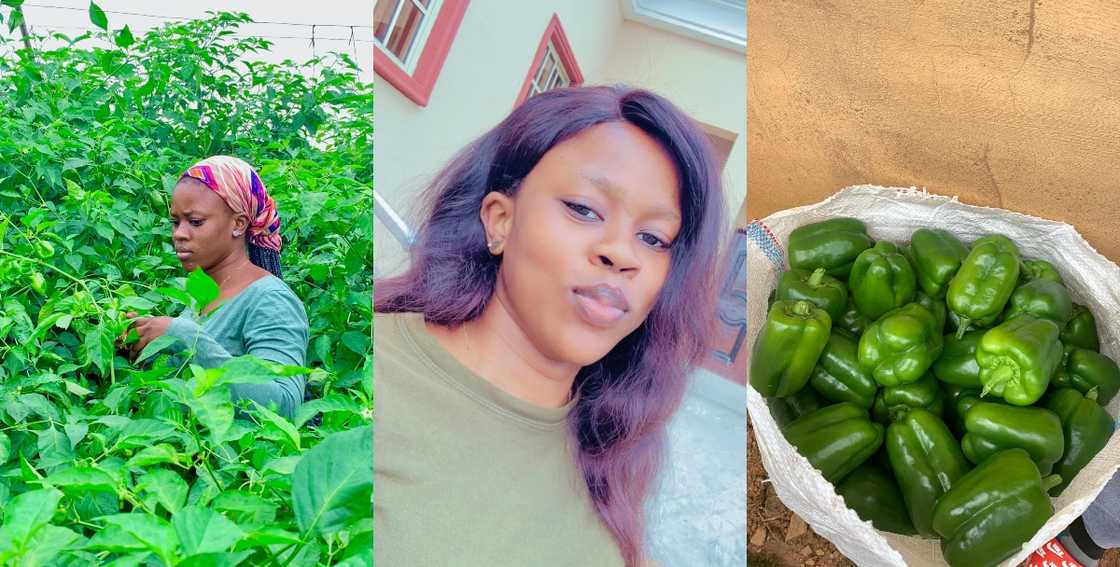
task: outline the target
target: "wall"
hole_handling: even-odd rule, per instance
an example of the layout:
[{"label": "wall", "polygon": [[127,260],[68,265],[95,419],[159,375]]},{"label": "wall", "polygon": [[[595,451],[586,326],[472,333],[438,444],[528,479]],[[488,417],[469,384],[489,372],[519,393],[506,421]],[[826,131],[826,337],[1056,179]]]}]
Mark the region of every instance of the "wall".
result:
[{"label": "wall", "polygon": [[1120,22],[1120,3],[1103,1],[1072,0],[1064,2],[1013,1],[967,2],[894,0],[826,3],[766,0],[749,2],[748,74],[749,168],[748,215],[758,219],[780,209],[816,202],[844,186],[862,183],[926,187],[932,192],[959,196],[963,202],[1005,208],[1072,223],[1097,249],[1115,261],[1120,259],[1120,239],[1114,230],[1120,213]]},{"label": "wall", "polygon": [[746,196],[746,110],[743,103],[746,97],[746,67],[743,53],[711,45],[683,36],[625,20],[618,29],[617,36],[601,73],[587,77],[589,82],[621,82],[648,88],[665,96],[696,120],[721,130],[722,137],[734,140],[723,174],[729,222],[739,211]]},{"label": "wall", "polygon": [[[416,224],[414,212],[417,194],[431,177],[458,150],[496,124],[511,111],[543,34],[553,13],[558,15],[585,78],[597,74],[615,39],[615,31],[622,19],[618,2],[594,0],[561,0],[549,2],[506,2],[494,0],[475,0],[469,5],[427,106],[421,109],[378,76],[375,80],[375,188],[399,212],[406,215],[411,225]],[[406,256],[389,233],[379,222],[374,224],[378,276],[394,273],[403,269]]]}]

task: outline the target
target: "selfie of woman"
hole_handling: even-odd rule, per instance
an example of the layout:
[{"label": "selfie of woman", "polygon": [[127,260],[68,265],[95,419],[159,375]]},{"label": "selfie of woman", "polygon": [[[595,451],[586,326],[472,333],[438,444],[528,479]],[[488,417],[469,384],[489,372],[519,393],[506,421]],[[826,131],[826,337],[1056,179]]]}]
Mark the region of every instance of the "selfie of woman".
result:
[{"label": "selfie of woman", "polygon": [[[444,43],[417,43],[407,52],[388,30],[384,49],[375,53],[375,68],[387,86],[379,96],[375,235],[374,328],[375,559],[388,565],[594,565],[628,567],[695,564],[734,565],[745,561],[744,466],[745,400],[734,332],[724,347],[722,299],[742,287],[743,274],[734,269],[733,215],[742,210],[741,138],[733,128],[745,119],[706,93],[709,88],[742,88],[743,51],[667,32],[616,12],[616,27],[600,24],[601,39],[568,38],[561,22],[591,20],[591,15],[526,7],[502,21],[537,22],[540,28],[483,34],[486,8],[472,3],[457,33],[441,27],[451,4],[444,4],[429,33],[454,38],[437,86],[401,77],[411,59],[420,67]],[[481,46],[504,55],[492,66],[467,65],[465,52]],[[586,73],[576,61],[602,49],[601,68]],[[524,77],[521,93],[501,87],[520,74]],[[693,72],[697,81],[686,88],[677,79]]]}]

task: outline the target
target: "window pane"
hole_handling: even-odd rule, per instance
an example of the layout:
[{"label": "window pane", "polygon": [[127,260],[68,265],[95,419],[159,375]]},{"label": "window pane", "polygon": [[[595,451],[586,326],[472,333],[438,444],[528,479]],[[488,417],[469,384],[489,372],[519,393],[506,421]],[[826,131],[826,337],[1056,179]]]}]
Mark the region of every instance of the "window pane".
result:
[{"label": "window pane", "polygon": [[423,15],[412,2],[405,2],[402,7],[387,41],[384,46],[402,61],[406,61],[416,36],[421,26]]},{"label": "window pane", "polygon": [[374,18],[374,31],[375,39],[383,43],[387,37],[390,23],[399,3],[399,0],[377,0],[375,7]]},{"label": "window pane", "polygon": [[429,0],[413,0],[413,1],[418,3],[421,7],[427,8],[431,5]]},{"label": "window pane", "polygon": [[554,62],[547,51],[535,76],[536,81],[541,84],[545,84],[554,66]]}]

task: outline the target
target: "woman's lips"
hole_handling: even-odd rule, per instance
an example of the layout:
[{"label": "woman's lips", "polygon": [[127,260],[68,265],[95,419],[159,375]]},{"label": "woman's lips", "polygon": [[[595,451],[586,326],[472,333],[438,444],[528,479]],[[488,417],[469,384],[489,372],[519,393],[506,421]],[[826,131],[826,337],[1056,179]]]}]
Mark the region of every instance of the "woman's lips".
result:
[{"label": "woman's lips", "polygon": [[573,290],[576,302],[576,311],[584,321],[593,326],[607,328],[612,326],[622,319],[629,310],[629,306],[625,297],[618,288],[604,284],[586,287],[578,287]]},{"label": "woman's lips", "polygon": [[177,250],[176,255],[180,261],[186,260],[187,259],[192,255],[192,251],[178,251]]}]

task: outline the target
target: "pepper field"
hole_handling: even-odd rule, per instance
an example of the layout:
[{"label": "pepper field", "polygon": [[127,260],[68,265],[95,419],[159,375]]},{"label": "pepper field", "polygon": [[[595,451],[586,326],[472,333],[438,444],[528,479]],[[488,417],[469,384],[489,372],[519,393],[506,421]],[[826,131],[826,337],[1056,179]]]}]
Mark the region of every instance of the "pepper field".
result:
[{"label": "pepper field", "polygon": [[[135,38],[127,28],[114,29],[95,5],[89,10],[96,37],[56,38],[65,47],[24,49],[13,22],[19,1],[4,0],[0,38],[0,556],[1,565],[367,565],[372,563],[371,199],[373,92],[348,56],[331,54],[304,64],[275,65],[252,60],[269,42],[236,33],[246,15],[218,14],[204,20],[171,23]],[[213,153],[235,155],[256,166],[282,214],[284,278],[306,305],[311,331],[307,363],[314,400],[304,405],[293,422],[262,409],[251,409],[253,421],[235,420],[227,384],[270,379],[278,369],[242,359],[215,370],[175,365],[161,353],[134,366],[113,351],[127,311],[173,316],[206,293],[206,281],[187,284],[170,242],[169,192],[181,170]]]}]

